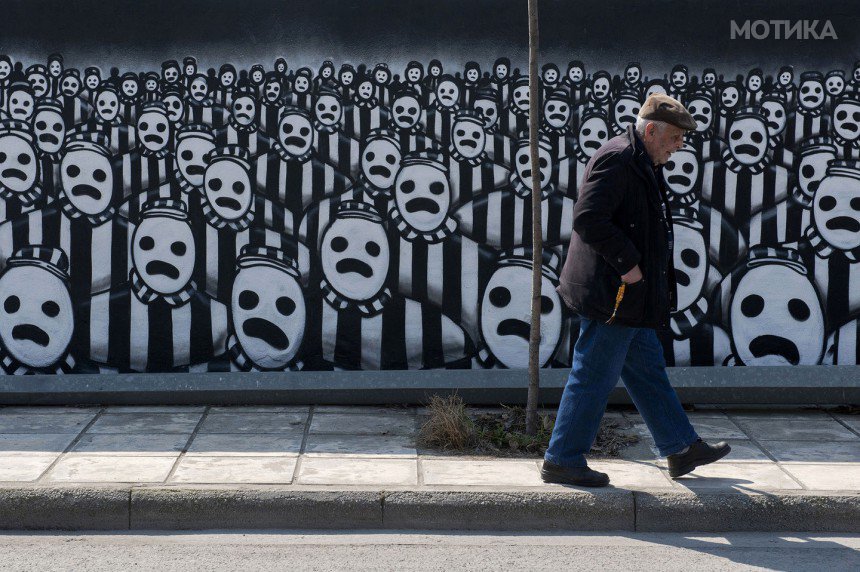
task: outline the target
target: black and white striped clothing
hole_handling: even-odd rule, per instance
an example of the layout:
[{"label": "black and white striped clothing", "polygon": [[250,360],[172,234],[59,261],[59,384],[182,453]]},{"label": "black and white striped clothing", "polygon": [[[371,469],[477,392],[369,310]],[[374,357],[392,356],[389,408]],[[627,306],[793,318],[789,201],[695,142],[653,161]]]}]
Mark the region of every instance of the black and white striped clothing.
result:
[{"label": "black and white striped clothing", "polygon": [[130,98],[120,94],[119,99],[119,118],[120,116],[125,124],[136,125],[138,114],[139,116],[141,103],[138,98]]},{"label": "black and white striped clothing", "polygon": [[336,216],[338,206],[345,201],[359,201],[373,205],[375,210],[380,214],[388,212],[393,201],[393,189],[378,189],[369,184],[365,179],[361,178],[349,189],[342,193],[323,198],[310,204],[305,211],[298,228],[298,238],[316,252],[319,252],[319,241],[331,222]]},{"label": "black and white striped clothing", "polygon": [[313,147],[317,156],[340,172],[349,175],[353,180],[359,176],[361,169],[361,147],[359,141],[338,131],[322,131],[318,129],[314,131]]},{"label": "black and white striped clothing", "polygon": [[837,250],[828,251],[825,256],[807,241],[802,241],[799,245],[799,251],[810,278],[813,282],[820,297],[825,311],[825,322],[827,326],[840,323],[846,316],[855,315],[860,311],[860,262],[849,259],[844,252]]},{"label": "black and white striped clothing", "polygon": [[62,158],[62,152],[54,154],[37,153],[37,159],[39,163],[39,180],[38,184],[44,197],[48,200],[50,200],[58,197],[61,191],[61,177],[60,170]]},{"label": "black and white striped clothing", "polygon": [[350,105],[345,105],[343,109],[343,133],[361,141],[370,131],[385,126],[389,121],[389,115],[388,110],[373,102],[369,104],[363,102]]},{"label": "black and white striped clothing", "polygon": [[397,296],[389,300],[379,313],[367,315],[351,307],[339,311],[329,304],[323,297],[307,298],[308,316],[303,354],[306,360],[326,362],[347,370],[454,368],[467,368],[474,351],[474,344],[467,334],[453,321],[433,306]]},{"label": "black and white striped clothing", "polygon": [[512,104],[500,112],[498,121],[500,131],[512,138],[517,138],[523,132],[529,131],[529,119],[527,111],[521,111]]},{"label": "black and white striped clothing", "polygon": [[[518,193],[511,187],[476,197],[473,201],[465,204],[454,213],[460,224],[459,229],[461,233],[480,243],[499,249],[506,250],[521,246],[530,246],[532,241],[532,201],[530,193]],[[569,241],[573,226],[573,215],[574,201],[555,190],[543,193],[541,204],[541,214],[544,245],[549,246]]]},{"label": "black and white striped clothing", "polygon": [[792,149],[798,149],[801,142],[809,138],[827,134],[830,129],[830,124],[828,116],[824,115],[822,107],[812,111],[806,111],[799,107],[793,112],[788,114],[787,118],[787,122],[784,133],[784,145]]},{"label": "black and white striped clothing", "polygon": [[129,152],[137,148],[136,128],[121,121],[118,117],[113,121],[107,121],[99,120],[98,117],[93,117],[82,127],[87,131],[99,131],[106,134],[109,139],[109,149],[112,155],[120,155]]},{"label": "black and white striped clothing", "polygon": [[[37,184],[25,193],[19,193],[7,188],[0,182],[0,223],[18,218],[23,214],[39,209],[44,208],[53,198],[42,187]],[[51,169],[50,173],[53,174],[53,169]]]},{"label": "black and white striped clothing", "polygon": [[510,173],[507,169],[492,162],[487,155],[472,159],[467,159],[454,152],[445,155],[444,162],[447,169],[451,192],[451,209],[455,208],[470,201],[476,196],[494,191],[507,185]]},{"label": "black and white striped clothing", "polygon": [[213,103],[209,100],[205,100],[200,102],[191,98],[186,98],[185,103],[185,124],[202,124],[210,127],[216,129],[223,127],[227,123],[229,115],[228,111],[224,108]]},{"label": "black and white striped clothing", "polygon": [[175,163],[173,155],[165,149],[158,153],[139,151],[133,151],[119,156],[118,165],[123,199],[140,193],[151,187],[158,187],[174,175]]},{"label": "black and white striped clothing", "polygon": [[491,131],[488,135],[485,150],[489,158],[496,164],[511,170],[514,168],[514,159],[516,151],[516,147],[515,140],[508,136],[497,131]]},{"label": "black and white striped clothing", "polygon": [[260,101],[258,109],[258,122],[260,132],[265,134],[274,139],[278,137],[278,129],[280,117],[282,112],[284,103],[282,99],[273,103],[266,101]]},{"label": "black and white striped clothing", "polygon": [[707,323],[701,323],[685,337],[676,337],[667,331],[658,331],[658,336],[663,346],[664,356],[668,367],[703,366],[723,366],[732,354],[731,343],[729,336],[723,328]]},{"label": "black and white striped clothing", "polygon": [[256,124],[246,127],[240,126],[229,120],[227,125],[215,131],[215,142],[217,147],[222,147],[228,145],[239,145],[248,151],[252,159],[270,151],[273,139],[257,130]]},{"label": "black and white striped clothing", "polygon": [[437,107],[431,108],[426,115],[426,132],[441,148],[446,149],[450,147],[451,143],[451,131],[456,114],[460,108],[456,105],[451,108]]},{"label": "black and white striped clothing", "polygon": [[807,229],[812,223],[812,216],[811,205],[800,202],[792,195],[770,208],[755,214],[746,223],[747,229],[744,234],[748,237],[750,246],[760,244],[776,246],[788,243],[796,243],[803,240]]},{"label": "black and white striped clothing", "polygon": [[63,108],[62,114],[63,120],[66,126],[67,130],[71,129],[86,122],[92,114],[93,110],[89,103],[80,97],[63,95],[58,98]]},{"label": "black and white striped clothing", "polygon": [[392,123],[389,127],[396,135],[400,147],[401,153],[404,156],[410,152],[437,149],[438,147],[435,141],[429,137],[418,124],[411,129],[404,129],[398,127]]},{"label": "black and white striped clothing", "polygon": [[82,322],[90,324],[89,328],[76,328],[74,342],[76,351],[96,362],[125,371],[139,372],[170,371],[178,367],[210,361],[215,356],[224,352],[228,331],[228,314],[226,306],[193,289],[188,292],[187,301],[176,306],[159,297],[145,304],[135,293],[130,283],[124,283],[76,305],[76,314]]},{"label": "black and white striped clothing", "polygon": [[828,365],[860,365],[860,318],[853,316],[850,319],[834,328],[828,338],[822,363]]}]

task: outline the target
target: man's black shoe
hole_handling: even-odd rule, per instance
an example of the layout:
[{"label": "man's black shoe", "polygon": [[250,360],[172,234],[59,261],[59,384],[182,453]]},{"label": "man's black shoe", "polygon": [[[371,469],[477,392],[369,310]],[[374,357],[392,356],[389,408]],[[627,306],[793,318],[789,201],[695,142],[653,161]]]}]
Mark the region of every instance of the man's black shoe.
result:
[{"label": "man's black shoe", "polygon": [[728,454],[731,450],[730,445],[724,442],[719,442],[713,445],[704,442],[699,438],[697,441],[690,445],[688,451],[684,453],[669,455],[667,458],[668,468],[670,477],[675,478],[679,477],[688,473],[700,466],[715,462]]},{"label": "man's black shoe", "polygon": [[571,485],[589,487],[602,487],[609,484],[609,478],[607,474],[592,470],[588,467],[564,467],[544,460],[541,472],[542,481],[548,483],[567,484]]}]

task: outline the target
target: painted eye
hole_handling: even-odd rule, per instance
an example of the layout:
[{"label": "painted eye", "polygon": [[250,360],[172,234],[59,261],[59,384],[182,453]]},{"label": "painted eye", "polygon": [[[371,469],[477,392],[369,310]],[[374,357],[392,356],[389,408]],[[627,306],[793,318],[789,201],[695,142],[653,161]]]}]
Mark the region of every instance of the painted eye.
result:
[{"label": "painted eye", "polygon": [[28,165],[31,161],[32,159],[30,155],[25,153],[23,153],[18,156],[18,160],[19,164],[24,165]]},{"label": "painted eye", "polygon": [[306,127],[302,127],[300,130],[300,135],[304,137],[305,136],[306,136],[310,133],[310,129]]},{"label": "painted eye", "polygon": [[181,154],[181,158],[186,161],[190,161],[192,160],[194,156],[192,151],[188,150],[184,150]]},{"label": "painted eye", "polygon": [[10,295],[4,302],[4,309],[8,314],[12,314],[18,311],[20,307],[20,299],[14,295]]},{"label": "painted eye", "polygon": [[345,251],[349,245],[348,240],[344,237],[340,236],[334,238],[331,243],[331,247],[334,251],[339,253]]},{"label": "painted eye", "polygon": [[442,195],[445,191],[445,187],[444,183],[437,181],[429,185],[429,189],[432,194],[437,195]]},{"label": "painted eye", "polygon": [[218,192],[222,187],[222,180],[218,178],[214,178],[209,181],[208,186],[210,190]]},{"label": "painted eye", "polygon": [[809,318],[811,313],[808,305],[802,299],[793,298],[788,303],[788,308],[791,315],[798,321],[805,321]]},{"label": "painted eye", "polygon": [[[76,165],[69,165],[66,170],[67,175],[70,177],[77,177],[80,173],[80,168]],[[5,156],[4,159],[2,160],[5,160]]]},{"label": "painted eye", "polygon": [[145,122],[141,122],[140,127],[141,130],[146,131],[149,129],[149,125],[148,123],[144,121]]},{"label": "painted eye", "polygon": [[761,143],[764,139],[763,135],[759,132],[755,132],[751,134],[751,138],[753,142],[757,143]]},{"label": "painted eye", "polygon": [[685,163],[682,168],[683,172],[687,174],[691,174],[694,170],[695,168],[693,164],[691,163]]},{"label": "painted eye", "polygon": [[751,318],[758,316],[763,311],[764,305],[764,299],[760,296],[755,294],[751,294],[744,299],[741,304],[741,310],[744,316]]},{"label": "painted eye", "polygon": [[684,249],[681,254],[681,258],[685,265],[689,267],[696,268],[699,266],[700,260],[700,256],[695,250],[691,249]]},{"label": "painted eye", "polygon": [[93,173],[93,178],[96,182],[100,182],[100,183],[105,181],[107,177],[105,172],[101,169],[96,169]]},{"label": "painted eye", "polygon": [[666,162],[665,167],[668,170],[674,170],[675,166],[675,165],[674,161],[670,160]]},{"label": "painted eye", "polygon": [[[36,128],[40,130],[45,130],[47,127],[47,123],[44,121],[40,121],[36,122]],[[845,113],[843,110],[843,115],[845,115]]]},{"label": "painted eye", "polygon": [[42,310],[45,315],[52,318],[57,316],[60,312],[60,307],[56,302],[52,301],[47,301],[42,304]]},{"label": "painted eye", "polygon": [[368,254],[373,257],[377,257],[381,252],[381,247],[375,241],[371,241],[365,244],[365,249]]},{"label": "painted eye", "polygon": [[529,158],[526,154],[522,154],[518,160],[518,161],[521,165],[525,165],[529,162]]},{"label": "painted eye", "polygon": [[276,301],[276,307],[279,313],[285,316],[289,316],[294,312],[296,308],[296,303],[290,298],[285,296],[281,296]]},{"label": "painted eye", "polygon": [[801,175],[806,178],[811,178],[815,175],[815,171],[814,166],[806,164],[808,165],[804,165],[801,169]]},{"label": "painted eye", "polygon": [[500,308],[508,305],[511,300],[511,294],[508,288],[500,286],[492,289],[489,295],[489,299],[492,304],[493,305]]},{"label": "painted eye", "polygon": [[411,180],[405,180],[400,186],[400,190],[405,194],[412,193],[415,189],[415,182]]},{"label": "painted eye", "polygon": [[860,197],[851,198],[850,205],[854,211],[855,210],[860,211]]},{"label": "painted eye", "polygon": [[183,256],[187,251],[187,247],[185,243],[180,241],[177,241],[172,243],[171,247],[171,251],[174,255],[179,256]]},{"label": "painted eye", "polygon": [[148,251],[153,249],[155,245],[155,242],[153,238],[149,236],[145,236],[140,239],[138,244],[142,250]]},{"label": "painted eye", "polygon": [[375,155],[374,152],[370,151],[365,154],[365,160],[369,162],[371,162],[375,159]]},{"label": "painted eye", "polygon": [[738,129],[731,132],[731,136],[730,134],[732,140],[737,140],[741,139],[742,135],[742,131]]},{"label": "painted eye", "polygon": [[555,305],[551,298],[545,296],[541,296],[541,314],[549,314],[553,310]]},{"label": "painted eye", "polygon": [[245,290],[240,293],[238,300],[240,308],[244,310],[250,310],[254,308],[258,305],[259,301],[259,296],[254,292],[249,290]]},{"label": "painted eye", "polygon": [[241,194],[243,193],[245,189],[245,185],[240,181],[236,181],[232,186],[233,191],[237,194]]},{"label": "painted eye", "polygon": [[827,195],[823,196],[819,202],[819,207],[824,211],[829,211],[835,208],[837,203],[836,199],[832,196]]},{"label": "painted eye", "polygon": [[156,130],[157,132],[162,133],[167,130],[167,125],[163,124],[164,123],[159,123],[158,125],[157,123]]}]

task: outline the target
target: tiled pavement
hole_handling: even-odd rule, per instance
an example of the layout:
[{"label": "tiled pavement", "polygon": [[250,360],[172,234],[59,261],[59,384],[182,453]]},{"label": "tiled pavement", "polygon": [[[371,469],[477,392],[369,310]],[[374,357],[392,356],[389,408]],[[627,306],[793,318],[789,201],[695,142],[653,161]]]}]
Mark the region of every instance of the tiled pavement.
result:
[{"label": "tiled pavement", "polygon": [[[31,485],[88,483],[111,484],[265,484],[290,486],[383,487],[395,489],[506,488],[554,489],[539,480],[539,460],[452,456],[417,449],[414,440],[423,412],[415,408],[296,406],[268,407],[110,407],[80,408],[0,407],[0,482]],[[634,413],[610,412],[631,419],[643,442],[627,450],[622,460],[590,460],[591,467],[608,472],[616,488],[673,491],[860,491],[860,416],[844,415],[824,410],[709,410],[690,413],[691,420],[703,439],[728,439],[734,450],[729,457],[675,482],[667,477],[664,461],[657,458],[642,419]]]}]

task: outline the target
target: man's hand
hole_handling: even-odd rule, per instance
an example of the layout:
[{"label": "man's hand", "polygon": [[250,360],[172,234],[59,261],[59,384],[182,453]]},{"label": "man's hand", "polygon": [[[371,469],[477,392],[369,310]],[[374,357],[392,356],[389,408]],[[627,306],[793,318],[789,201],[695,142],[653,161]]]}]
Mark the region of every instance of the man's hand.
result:
[{"label": "man's hand", "polygon": [[636,265],[627,273],[621,276],[622,282],[629,284],[635,283],[639,281],[643,278],[641,271],[638,265]]}]

